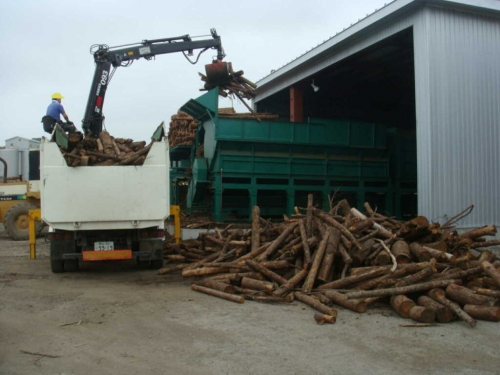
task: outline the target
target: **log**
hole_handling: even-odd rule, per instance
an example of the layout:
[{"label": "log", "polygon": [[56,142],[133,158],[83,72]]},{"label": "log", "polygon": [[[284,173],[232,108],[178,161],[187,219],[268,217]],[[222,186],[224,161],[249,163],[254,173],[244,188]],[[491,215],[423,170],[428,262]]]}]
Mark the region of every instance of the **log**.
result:
[{"label": "log", "polygon": [[256,271],[262,274],[267,278],[281,285],[285,284],[289,281],[288,280],[281,276],[273,272],[269,269],[264,266],[263,265],[251,260],[247,260],[249,261],[245,261],[245,264]]},{"label": "log", "polygon": [[290,267],[290,263],[286,260],[277,260],[275,261],[267,261],[259,263],[262,266],[266,268],[271,270],[276,269],[287,269]]},{"label": "log", "polygon": [[387,273],[390,271],[385,268],[379,268],[368,272],[358,275],[346,277],[343,279],[333,281],[329,283],[324,284],[318,287],[319,290],[326,289],[341,289],[357,283],[372,279]]},{"label": "log", "polygon": [[302,281],[305,279],[309,271],[306,269],[302,269],[290,279],[289,279],[287,283],[278,288],[273,294],[277,296],[282,296],[289,292],[291,290]]},{"label": "log", "polygon": [[212,254],[211,254],[195,263],[188,265],[187,269],[195,269],[206,263],[212,262],[213,261],[219,257],[221,252],[219,251]]},{"label": "log", "polygon": [[[372,227],[378,230],[385,238],[389,238],[393,237],[393,234],[385,228],[379,224],[375,222],[373,222],[373,226]],[[353,216],[354,216],[364,220],[368,218],[356,209],[352,207],[350,211]]]},{"label": "log", "polygon": [[200,285],[211,289],[230,294],[234,294],[235,290],[234,286],[224,283],[213,280],[206,279],[195,283],[196,285]]},{"label": "log", "polygon": [[200,276],[216,274],[223,273],[229,273],[229,268],[223,267],[205,267],[207,268],[187,269],[183,269],[182,273],[182,277],[187,277]]},{"label": "log", "polygon": [[409,317],[413,320],[424,323],[433,323],[435,320],[435,313],[432,309],[422,306],[415,306],[409,310]]},{"label": "log", "polygon": [[400,294],[404,294],[416,292],[420,291],[424,291],[436,288],[446,287],[450,284],[460,282],[456,280],[439,280],[436,281],[421,283],[408,286],[391,288],[373,290],[369,291],[362,291],[350,292],[346,294],[348,299],[352,299],[372,297],[378,297],[395,295]]},{"label": "log", "polygon": [[406,286],[418,283],[430,277],[434,272],[434,270],[430,267],[428,267],[416,273],[406,277],[402,279],[402,280],[395,284],[396,287],[399,287]]},{"label": "log", "polygon": [[332,226],[336,229],[338,230],[345,236],[360,250],[363,249],[361,245],[357,240],[352,233],[347,230],[343,225],[339,223],[328,215],[322,211],[318,210],[314,210],[313,213],[316,216],[324,222]]},{"label": "log", "polygon": [[271,292],[275,289],[275,285],[272,283],[264,281],[261,281],[246,277],[241,278],[241,287],[244,288],[256,290],[260,291]]},{"label": "log", "polygon": [[312,227],[313,207],[313,194],[308,194],[307,206],[306,217],[306,233],[308,239],[312,236]]},{"label": "log", "polygon": [[241,296],[239,296],[222,292],[212,289],[197,285],[193,284],[191,287],[193,290],[207,294],[238,303],[244,303],[245,299]]},{"label": "log", "polygon": [[332,290],[324,290],[324,295],[334,303],[359,313],[364,313],[367,309],[368,305],[365,300],[361,299],[353,300],[355,299],[348,300],[345,295]]},{"label": "log", "polygon": [[392,253],[395,257],[398,264],[403,264],[410,263],[410,253],[408,244],[404,241],[396,241],[391,247],[391,251]]},{"label": "log", "polygon": [[180,264],[182,265],[178,265],[169,267],[165,267],[158,270],[158,275],[162,275],[180,270],[181,270],[189,266],[189,264]]},{"label": "log", "polygon": [[351,233],[356,234],[360,233],[370,228],[375,224],[372,220],[368,219],[363,219],[350,226],[348,229]]},{"label": "log", "polygon": [[260,209],[258,206],[254,206],[252,210],[252,225],[251,246],[251,252],[255,252],[260,246]]},{"label": "log", "polygon": [[479,287],[480,288],[474,288],[474,293],[481,295],[489,296],[492,297],[496,298],[500,298],[500,291],[496,291]]},{"label": "log", "polygon": [[337,314],[337,311],[323,304],[314,298],[303,293],[299,292],[295,292],[294,294],[296,299],[306,304],[324,314],[332,316],[336,318]]},{"label": "log", "polygon": [[461,279],[482,272],[482,268],[479,266],[463,271],[456,272],[452,272],[437,274],[433,275],[433,279],[437,280],[456,279]]},{"label": "log", "polygon": [[287,228],[281,233],[279,237],[275,239],[263,253],[259,256],[258,261],[264,261],[277,250],[277,249],[294,229],[298,226],[298,225],[297,221],[287,226]]},{"label": "log", "polygon": [[485,227],[475,229],[464,233],[459,236],[462,238],[467,238],[474,239],[479,237],[488,236],[494,236],[497,232],[497,228],[493,225],[489,225],[491,226],[483,226]]},{"label": "log", "polygon": [[150,143],[148,146],[138,151],[133,154],[128,156],[127,158],[122,160],[120,163],[120,165],[127,165],[131,164],[137,160],[137,159],[143,155],[147,154],[152,146],[153,143]]},{"label": "log", "polygon": [[418,305],[434,310],[436,320],[441,323],[447,323],[453,320],[454,316],[453,311],[448,308],[435,301],[427,296],[423,295],[418,298],[417,303]]},{"label": "log", "polygon": [[500,245],[500,240],[493,240],[489,241],[473,243],[471,246],[471,248],[476,249]]},{"label": "log", "polygon": [[326,315],[318,313],[314,313],[314,318],[318,325],[321,325],[325,323],[334,324],[336,321],[336,317],[331,315]]},{"label": "log", "polygon": [[429,253],[430,253],[431,257],[434,258],[439,262],[446,261],[447,259],[446,253],[440,250],[434,249],[426,246],[422,246],[423,249]]},{"label": "log", "polygon": [[468,305],[470,304],[464,306],[464,311],[470,316],[475,319],[491,321],[497,322],[500,321],[500,307],[485,306],[479,305]]},{"label": "log", "polygon": [[424,250],[422,246],[419,244],[415,242],[414,242],[409,245],[409,249],[412,255],[416,258],[421,262],[429,261],[431,259],[431,255],[428,251]]},{"label": "log", "polygon": [[327,282],[331,270],[334,264],[334,258],[340,242],[340,232],[334,228],[327,242],[325,253],[317,274],[317,279],[323,282]]},{"label": "log", "polygon": [[500,286],[500,272],[496,270],[490,262],[486,261],[485,261],[483,262],[482,262],[481,266],[485,273],[493,279],[497,286]]},{"label": "log", "polygon": [[104,154],[114,156],[116,156],[114,151],[113,142],[113,141],[109,133],[105,130],[100,133],[99,138],[101,140],[103,147]]},{"label": "log", "polygon": [[441,289],[436,288],[429,291],[427,295],[434,300],[438,302],[451,310],[462,320],[469,324],[470,327],[475,327],[477,323],[474,319],[461,309],[458,304],[447,299],[445,295],[445,292]]},{"label": "log", "polygon": [[471,290],[465,287],[456,285],[448,285],[446,289],[446,295],[449,299],[462,305],[468,304],[473,305],[496,306],[500,306],[500,300],[490,297],[476,294]]},{"label": "log", "polygon": [[307,238],[306,227],[303,219],[299,219],[298,223],[299,223],[300,232],[301,236],[302,246],[304,254],[304,264],[305,268],[310,268],[312,261],[311,254],[308,242],[307,243]]},{"label": "log", "polygon": [[333,229],[329,227],[326,231],[320,244],[314,255],[312,262],[311,268],[303,285],[302,290],[305,293],[309,293],[312,289],[314,285],[315,280],[326,249],[327,243]]},{"label": "log", "polygon": [[415,305],[414,301],[413,301],[404,295],[393,295],[390,300],[390,304],[393,309],[401,316],[405,318],[409,318],[410,316],[410,311]]}]

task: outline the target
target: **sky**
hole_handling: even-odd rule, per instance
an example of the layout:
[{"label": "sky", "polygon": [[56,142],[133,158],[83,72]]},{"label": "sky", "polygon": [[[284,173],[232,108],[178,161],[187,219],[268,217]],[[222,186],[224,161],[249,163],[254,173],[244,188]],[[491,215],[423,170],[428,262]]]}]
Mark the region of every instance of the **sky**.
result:
[{"label": "sky", "polygon": [[[210,28],[215,28],[221,37],[226,56],[225,61],[232,62],[234,70],[243,70],[247,79],[256,82],[347,27],[384,6],[389,0],[262,0],[230,2],[215,1],[127,0],[116,1],[98,0],[73,1],[35,0],[0,1],[0,104],[3,115],[0,121],[0,145],[4,146],[4,140],[17,136],[32,138],[44,136],[41,121],[53,93],[60,92],[65,98],[62,103],[71,121],[80,129],[95,68],[90,46],[97,43],[115,46],[140,42],[145,39],[167,38],[188,34],[192,37],[206,35],[201,39],[210,39]],[[112,136],[148,140],[157,126],[163,121],[168,124],[172,115],[186,102],[201,95],[202,83],[197,73],[204,72],[204,65],[210,63],[215,54],[213,49],[202,54],[197,65],[191,65],[181,53],[159,55],[152,61],[137,60],[130,67],[117,69],[107,90],[104,107],[105,126]],[[238,101],[220,100],[220,107],[234,107],[239,113],[248,111]]]}]

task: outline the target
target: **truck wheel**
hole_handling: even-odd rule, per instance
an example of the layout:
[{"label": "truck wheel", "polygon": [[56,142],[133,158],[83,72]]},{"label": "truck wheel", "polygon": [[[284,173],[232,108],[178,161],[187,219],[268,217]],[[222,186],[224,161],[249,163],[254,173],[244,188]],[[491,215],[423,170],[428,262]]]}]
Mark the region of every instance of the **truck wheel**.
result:
[{"label": "truck wheel", "polygon": [[[29,240],[29,215],[28,211],[39,208],[34,205],[29,203],[20,203],[13,206],[6,212],[5,216],[4,225],[7,232],[10,238],[17,241],[22,240]],[[36,222],[36,233],[39,234],[43,230],[44,224],[43,222]]]},{"label": "truck wheel", "polygon": [[153,269],[159,269],[163,267],[163,259],[155,259],[157,260],[152,260],[150,266]]},{"label": "truck wheel", "polygon": [[64,272],[64,261],[59,259],[51,259],[50,261],[51,267],[51,271],[54,273],[60,273]]},{"label": "truck wheel", "polygon": [[79,263],[78,259],[69,259],[64,261],[64,265],[65,271],[70,272],[74,272],[78,271],[79,267]]}]

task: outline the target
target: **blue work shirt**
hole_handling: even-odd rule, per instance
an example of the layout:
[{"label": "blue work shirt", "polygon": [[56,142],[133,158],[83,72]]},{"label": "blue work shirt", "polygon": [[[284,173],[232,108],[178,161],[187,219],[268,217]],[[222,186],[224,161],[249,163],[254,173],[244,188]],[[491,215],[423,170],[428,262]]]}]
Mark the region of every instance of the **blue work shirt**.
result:
[{"label": "blue work shirt", "polygon": [[65,115],[65,111],[63,107],[60,103],[55,100],[53,100],[51,104],[48,106],[47,110],[46,115],[50,115],[52,117],[57,121],[60,121],[60,116],[61,114]]}]

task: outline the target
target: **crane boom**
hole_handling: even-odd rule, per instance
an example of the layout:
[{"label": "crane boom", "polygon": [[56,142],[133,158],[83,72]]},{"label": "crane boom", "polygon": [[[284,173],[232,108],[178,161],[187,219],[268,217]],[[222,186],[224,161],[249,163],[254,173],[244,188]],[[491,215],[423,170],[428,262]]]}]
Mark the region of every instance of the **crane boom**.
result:
[{"label": "crane boom", "polygon": [[211,29],[211,39],[199,40],[192,40],[190,36],[186,35],[177,37],[149,40],[145,40],[140,43],[128,45],[123,48],[111,48],[101,44],[93,53],[96,66],[82,125],[85,135],[91,132],[97,138],[101,132],[104,116],[102,111],[106,92],[111,76],[111,67],[116,68],[120,66],[125,66],[132,61],[142,58],[149,60],[158,55],[179,52],[187,52],[190,56],[195,49],[217,49],[217,60],[221,60],[225,57],[220,38],[215,29]]}]

